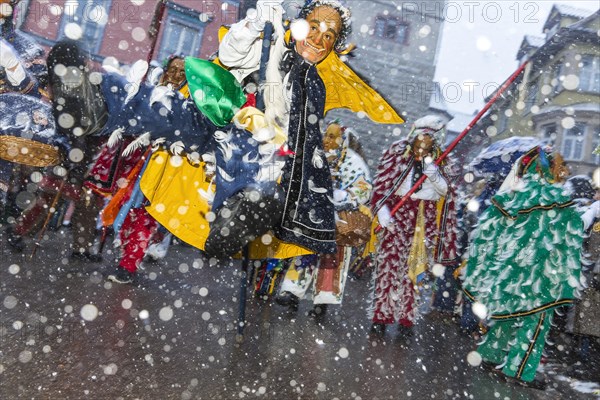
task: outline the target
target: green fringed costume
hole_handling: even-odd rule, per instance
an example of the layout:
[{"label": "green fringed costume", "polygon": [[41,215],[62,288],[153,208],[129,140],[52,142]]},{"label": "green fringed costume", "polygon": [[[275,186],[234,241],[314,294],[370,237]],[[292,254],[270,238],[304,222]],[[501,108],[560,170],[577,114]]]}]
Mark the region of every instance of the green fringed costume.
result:
[{"label": "green fringed costume", "polygon": [[478,351],[486,362],[501,365],[503,374],[526,381],[533,381],[541,357],[554,308],[572,303],[575,293],[580,287],[581,252],[584,228],[580,214],[576,211],[570,198],[560,184],[554,184],[551,168],[552,156],[537,148],[530,151],[518,161],[518,176],[522,176],[515,190],[496,195],[492,200],[492,204],[481,217],[479,225],[474,234],[465,273],[464,289],[467,296],[487,307],[487,317],[493,321],[484,342],[479,346]]}]

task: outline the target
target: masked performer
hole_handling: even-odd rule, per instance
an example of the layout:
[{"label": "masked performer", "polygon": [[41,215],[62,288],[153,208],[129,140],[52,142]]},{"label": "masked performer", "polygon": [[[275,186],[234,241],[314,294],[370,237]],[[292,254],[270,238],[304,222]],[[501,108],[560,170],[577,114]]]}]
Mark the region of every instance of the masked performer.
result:
[{"label": "masked performer", "polygon": [[[5,203],[9,202],[8,195],[9,188],[18,190],[19,181],[12,174],[15,164],[27,167],[56,167],[52,170],[62,175],[65,169],[58,165],[72,147],[63,130],[56,126],[46,87],[48,79],[44,50],[25,35],[14,29],[13,15],[16,11],[15,7],[20,2],[14,1],[0,1],[1,32],[0,45],[0,214]],[[47,207],[54,195],[57,187],[48,187],[46,178],[36,182],[41,191],[32,207],[24,213],[32,218],[16,232],[10,226],[6,231],[9,245],[18,251],[23,251],[24,245],[20,235],[28,232],[47,212]],[[47,168],[48,175],[51,169]]]},{"label": "masked performer", "polygon": [[[432,264],[453,265],[456,261],[456,217],[454,193],[447,171],[434,165],[434,161],[442,152],[445,122],[437,116],[427,116],[416,121],[407,139],[393,143],[382,156],[374,183],[374,192],[371,201],[372,208],[377,214],[380,225],[384,228],[381,235],[374,278],[372,313],[373,331],[381,333],[389,323],[399,322],[402,327],[411,328],[417,315],[417,283]],[[423,174],[428,178],[407,200],[393,217],[389,212],[411,188]]]},{"label": "masked performer", "polygon": [[[13,15],[19,2],[18,0],[0,0],[0,147],[0,216],[7,199],[9,189],[11,185],[14,163],[36,167],[48,166],[58,164],[61,154],[55,146],[60,145],[55,131],[50,108],[41,98],[46,95],[44,89],[47,83],[47,71],[43,49],[25,35],[15,29]],[[45,120],[41,123],[34,122],[34,110],[38,117],[38,122]]]},{"label": "masked performer", "polygon": [[[372,186],[367,163],[349,146],[351,131],[336,121],[328,125],[323,142],[324,148],[334,181],[333,201],[337,214],[338,238],[338,252],[334,255],[323,255],[319,257],[312,255],[301,256],[291,265],[281,286],[281,292],[276,298],[277,303],[297,308],[298,300],[304,297],[309,287],[313,285],[313,298],[315,306],[312,314],[319,315],[324,314],[328,304],[341,304],[347,275],[354,247],[364,244],[370,235],[371,218],[369,209],[365,207],[370,198]],[[363,221],[362,227],[356,224],[357,219]],[[357,213],[357,217],[351,217]]]},{"label": "masked performer", "polygon": [[[140,168],[149,154],[141,147],[133,151],[126,152],[126,156],[121,156],[121,152],[128,141],[121,141],[120,146],[107,146],[104,152],[104,159],[110,162],[110,154],[114,154],[123,159],[124,165],[130,168],[121,168],[120,179],[127,179],[122,191],[130,190],[129,195],[116,197],[114,204],[110,203],[108,207],[119,207],[119,215],[114,222],[115,233],[119,238],[115,241],[120,247],[120,258],[118,264],[108,276],[109,280],[118,283],[128,283],[132,282],[144,257],[151,240],[157,235],[159,224],[147,211],[145,206],[147,202],[141,192],[138,181],[144,170]],[[172,93],[182,99],[186,99],[189,95],[186,83],[184,57],[174,56],[168,59],[165,65],[165,70],[159,81],[157,86],[153,91],[166,88],[172,92],[176,90],[178,94]],[[112,179],[113,182],[119,181],[115,175]],[[101,169],[102,164],[96,164],[97,169]],[[170,157],[163,152],[165,157]]]},{"label": "masked performer", "polygon": [[[97,96],[100,90],[90,77],[92,73],[87,64],[85,56],[74,43],[59,43],[52,48],[48,56],[47,62],[49,70],[49,87],[53,105],[52,112],[59,134],[68,141],[69,152],[57,174],[52,171],[45,175],[39,185],[42,191],[34,206],[22,215],[9,234],[9,243],[18,250],[22,250],[23,246],[22,236],[29,232],[41,215],[43,211],[58,194],[76,202],[73,218],[73,231],[72,256],[98,261],[99,257],[93,250],[96,232],[96,219],[103,203],[90,192],[83,190],[82,186],[90,165],[104,140],[94,135],[101,129],[108,116],[105,102]],[[90,100],[85,102],[82,94],[86,94]]]},{"label": "masked performer", "polygon": [[475,302],[474,310],[479,317],[490,321],[490,328],[478,350],[485,362],[495,366],[504,374],[537,387],[543,387],[544,383],[534,379],[550,326],[554,308],[572,303],[576,293],[580,288],[581,254],[585,221],[591,222],[598,212],[598,202],[584,214],[583,219],[562,184],[569,173],[560,155],[537,146],[520,158],[496,195],[492,199],[492,204],[482,215],[472,241],[463,286],[465,294]]},{"label": "masked performer", "polygon": [[[231,255],[238,251],[251,239],[273,229],[278,240],[300,246],[307,253],[335,254],[336,250],[334,210],[332,179],[325,157],[319,124],[327,110],[343,106],[354,111],[364,111],[377,122],[402,123],[401,119],[381,97],[365,84],[345,65],[339,60],[337,53],[344,50],[346,38],[350,32],[350,11],[337,0],[317,0],[307,2],[298,14],[300,18],[291,24],[305,26],[307,35],[285,33],[281,25],[281,2],[258,0],[257,15],[248,17],[232,26],[222,40],[219,50],[219,61],[228,68],[240,82],[247,83],[249,75],[258,69],[263,46],[261,37],[266,21],[274,22],[276,37],[266,71],[268,85],[264,85],[265,113],[268,126],[282,126],[288,151],[282,160],[281,175],[273,174],[267,179],[271,182],[280,180],[282,203],[272,226],[268,218],[275,212],[266,212],[261,224],[253,218],[240,218],[250,206],[244,207],[253,197],[249,194],[236,203],[235,194],[255,191],[260,179],[249,174],[243,180],[240,174],[217,153],[217,194],[213,208],[218,217],[211,227],[211,236],[207,243],[207,251],[224,255]],[[227,180],[228,176],[236,180],[238,185],[220,186],[219,181]],[[236,142],[226,141],[235,147],[246,146],[247,137]],[[225,216],[219,208],[224,205],[220,199],[227,199]],[[377,103],[377,107],[369,108],[369,104]]]}]

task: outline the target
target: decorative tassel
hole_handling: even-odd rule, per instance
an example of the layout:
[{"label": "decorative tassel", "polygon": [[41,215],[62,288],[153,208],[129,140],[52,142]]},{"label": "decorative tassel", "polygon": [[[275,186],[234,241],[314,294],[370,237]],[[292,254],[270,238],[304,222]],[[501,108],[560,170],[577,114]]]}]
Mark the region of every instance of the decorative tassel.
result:
[{"label": "decorative tassel", "polygon": [[184,143],[181,141],[177,141],[171,144],[169,149],[170,153],[174,155],[179,156],[181,155],[185,147]]},{"label": "decorative tassel", "polygon": [[151,107],[154,103],[159,102],[166,108],[170,111],[172,111],[172,103],[171,99],[175,94],[175,93],[170,86],[156,86],[152,91],[149,102]]},{"label": "decorative tassel", "polygon": [[107,146],[111,148],[115,146],[116,144],[120,143],[122,139],[122,135],[125,130],[125,129],[121,127],[116,129],[111,133],[111,134],[107,143]]},{"label": "decorative tassel", "polygon": [[150,132],[146,132],[136,139],[129,144],[125,149],[122,154],[124,157],[128,156],[140,148],[149,146],[150,144],[151,136]]},{"label": "decorative tassel", "polygon": [[161,146],[166,142],[166,138],[162,137],[153,141],[152,146],[152,151],[158,151]]}]

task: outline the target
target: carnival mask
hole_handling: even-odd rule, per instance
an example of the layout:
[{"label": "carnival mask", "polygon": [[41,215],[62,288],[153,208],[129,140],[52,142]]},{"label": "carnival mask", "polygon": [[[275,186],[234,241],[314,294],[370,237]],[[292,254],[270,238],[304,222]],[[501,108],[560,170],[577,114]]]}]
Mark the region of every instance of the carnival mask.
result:
[{"label": "carnival mask", "polygon": [[317,64],[326,58],[333,49],[341,29],[342,25],[342,20],[338,11],[332,7],[328,6],[318,6],[305,17],[309,25],[309,32],[306,38],[296,43],[296,51],[308,62],[312,64]]}]

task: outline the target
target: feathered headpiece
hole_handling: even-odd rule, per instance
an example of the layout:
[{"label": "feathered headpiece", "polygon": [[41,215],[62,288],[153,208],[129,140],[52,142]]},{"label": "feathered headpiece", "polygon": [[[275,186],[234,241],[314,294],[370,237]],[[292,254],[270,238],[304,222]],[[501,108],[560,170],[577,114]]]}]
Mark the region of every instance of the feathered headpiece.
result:
[{"label": "feathered headpiece", "polygon": [[415,139],[422,135],[429,135],[434,141],[433,156],[435,160],[441,153],[441,149],[445,140],[445,132],[446,120],[441,117],[434,115],[428,115],[417,120],[416,120],[407,136],[408,143],[405,151],[403,155],[404,159],[410,157],[412,152],[412,146]]}]

